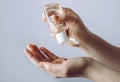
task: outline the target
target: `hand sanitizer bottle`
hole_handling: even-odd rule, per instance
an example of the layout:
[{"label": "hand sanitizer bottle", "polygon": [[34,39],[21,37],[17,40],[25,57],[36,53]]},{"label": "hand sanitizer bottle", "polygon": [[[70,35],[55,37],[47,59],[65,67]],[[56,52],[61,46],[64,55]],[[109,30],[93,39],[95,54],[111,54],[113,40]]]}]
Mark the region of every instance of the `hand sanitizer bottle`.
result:
[{"label": "hand sanitizer bottle", "polygon": [[60,7],[59,3],[52,3],[50,4],[46,4],[44,7],[44,13],[46,17],[47,21],[49,25],[49,29],[52,34],[56,36],[55,37],[58,43],[62,45],[67,41],[68,41],[68,37],[67,36],[66,31],[68,28],[64,23],[58,24],[57,24],[53,18],[53,16],[64,17],[64,13],[61,6]]}]

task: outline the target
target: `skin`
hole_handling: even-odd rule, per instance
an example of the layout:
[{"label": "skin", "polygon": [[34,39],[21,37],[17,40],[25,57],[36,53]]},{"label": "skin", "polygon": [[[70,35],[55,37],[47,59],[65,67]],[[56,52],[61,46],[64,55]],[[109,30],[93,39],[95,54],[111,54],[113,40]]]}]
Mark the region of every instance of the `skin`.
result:
[{"label": "skin", "polygon": [[[77,47],[81,49],[86,52],[89,56],[90,57],[79,57],[67,59],[68,58],[63,58],[59,57],[54,54],[49,50],[43,47],[38,48],[36,45],[31,44],[27,45],[27,49],[25,51],[26,54],[34,64],[38,67],[43,69],[52,75],[52,76],[61,78],[66,77],[82,77],[86,78],[91,79],[95,82],[120,82],[120,60],[120,48],[114,46],[110,44],[98,36],[90,32],[83,23],[79,16],[69,8],[63,8],[65,16],[60,18],[59,16],[53,15],[53,18],[56,23],[59,24],[63,23],[68,26],[67,34],[68,38],[75,38],[78,42],[79,40],[80,44],[75,44],[74,42],[70,41],[69,41],[66,43],[72,46]],[[45,17],[44,20],[45,21],[46,21]]]}]

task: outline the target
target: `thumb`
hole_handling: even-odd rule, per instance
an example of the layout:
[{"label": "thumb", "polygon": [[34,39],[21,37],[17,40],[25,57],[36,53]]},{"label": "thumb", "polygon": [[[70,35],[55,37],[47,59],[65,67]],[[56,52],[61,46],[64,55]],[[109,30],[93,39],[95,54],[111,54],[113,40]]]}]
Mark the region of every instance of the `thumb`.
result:
[{"label": "thumb", "polygon": [[39,65],[39,67],[50,73],[56,73],[58,68],[58,66],[59,65],[48,62],[40,62]]},{"label": "thumb", "polygon": [[40,62],[39,65],[39,67],[43,69],[49,73],[54,77],[58,77],[56,69],[56,66],[55,65],[48,62]]},{"label": "thumb", "polygon": [[43,69],[47,71],[48,71],[50,67],[50,63],[48,62],[40,62],[38,66]]},{"label": "thumb", "polygon": [[64,23],[64,17],[62,16],[52,15],[52,18],[53,20],[56,24],[57,25]]},{"label": "thumb", "polygon": [[57,77],[65,77],[65,71],[64,66],[60,65],[61,64],[56,64],[48,62],[40,62],[39,65],[39,67],[43,69],[52,75],[52,76]]}]

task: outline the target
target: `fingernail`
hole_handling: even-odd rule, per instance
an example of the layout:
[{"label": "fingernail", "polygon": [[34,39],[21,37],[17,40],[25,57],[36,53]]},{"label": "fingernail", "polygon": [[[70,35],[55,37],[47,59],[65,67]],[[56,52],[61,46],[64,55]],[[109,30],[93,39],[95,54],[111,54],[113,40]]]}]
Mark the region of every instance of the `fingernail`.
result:
[{"label": "fingernail", "polygon": [[32,44],[28,44],[27,47],[29,50]]}]

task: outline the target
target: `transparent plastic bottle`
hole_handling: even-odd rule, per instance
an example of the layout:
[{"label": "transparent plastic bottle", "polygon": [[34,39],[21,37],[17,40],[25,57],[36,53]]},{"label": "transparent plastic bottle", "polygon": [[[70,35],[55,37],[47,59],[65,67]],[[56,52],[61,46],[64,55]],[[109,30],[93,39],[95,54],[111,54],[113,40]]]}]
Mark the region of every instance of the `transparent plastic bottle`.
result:
[{"label": "transparent plastic bottle", "polygon": [[55,15],[60,17],[64,17],[65,16],[63,11],[62,8],[59,3],[55,2],[54,3],[48,4],[47,3],[44,7],[44,13],[46,17],[47,21],[49,25],[49,29],[52,34],[56,36],[55,37],[58,43],[62,45],[69,40],[76,44],[80,44],[80,42],[75,39],[72,37],[71,37],[68,39],[66,32],[66,31],[68,28],[68,26],[63,23],[59,24],[57,24],[54,20],[52,16]]},{"label": "transparent plastic bottle", "polygon": [[44,7],[44,11],[47,21],[49,25],[49,29],[52,34],[56,36],[55,37],[59,44],[63,45],[67,40],[68,42],[68,36],[67,38],[66,30],[69,28],[65,25],[63,24],[65,23],[57,24],[53,18],[53,16],[64,17],[64,13],[61,6],[60,7],[59,3],[52,3],[50,4],[46,4]]}]

